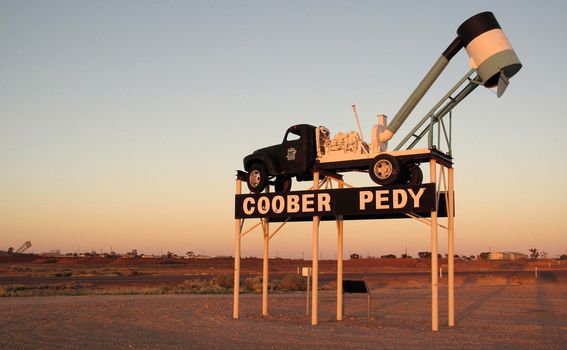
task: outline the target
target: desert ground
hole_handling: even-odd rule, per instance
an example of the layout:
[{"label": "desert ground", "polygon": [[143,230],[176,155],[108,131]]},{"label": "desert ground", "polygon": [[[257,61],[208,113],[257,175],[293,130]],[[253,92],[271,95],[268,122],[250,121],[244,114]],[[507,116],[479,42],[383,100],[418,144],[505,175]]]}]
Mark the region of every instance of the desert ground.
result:
[{"label": "desert ground", "polygon": [[244,259],[242,263],[242,283],[255,282],[241,295],[240,320],[232,320],[232,292],[226,281],[232,272],[232,258],[191,261],[124,259],[99,259],[27,257],[0,257],[0,310],[0,349],[186,349],[338,349],[433,348],[566,349],[567,338],[567,263],[554,261],[518,261],[512,262],[456,261],[456,327],[447,327],[447,299],[446,272],[440,280],[440,330],[431,332],[431,297],[428,259],[362,259],[345,261],[345,278],[366,279],[372,291],[372,317],[368,320],[366,295],[345,294],[345,320],[336,322],[335,261],[321,261],[321,288],[319,300],[319,326],[310,326],[310,317],[305,315],[305,291],[288,291],[279,287],[277,281],[296,274],[299,266],[309,266],[310,261],[279,259],[270,259],[269,317],[261,317],[261,298],[257,284],[261,269],[261,259]]},{"label": "desert ground", "polygon": [[[335,294],[329,290],[320,293],[320,325],[311,326],[305,312],[304,292],[270,294],[270,317],[260,317],[261,296],[256,294],[241,295],[241,316],[239,320],[232,320],[232,297],[228,295],[109,295],[3,298],[0,316],[0,348],[5,349],[206,349],[332,349],[445,348],[463,349],[474,348],[523,349],[565,349],[567,342],[567,289],[547,281],[532,284],[488,286],[468,285],[456,289],[456,327],[450,330],[446,325],[446,308],[441,307],[440,331],[434,334],[430,329],[430,290],[426,288],[380,288],[373,291],[373,319],[366,319],[366,297],[349,294],[346,299],[346,319],[341,322],[335,321]],[[440,300],[443,306],[446,300],[442,292]]]}]

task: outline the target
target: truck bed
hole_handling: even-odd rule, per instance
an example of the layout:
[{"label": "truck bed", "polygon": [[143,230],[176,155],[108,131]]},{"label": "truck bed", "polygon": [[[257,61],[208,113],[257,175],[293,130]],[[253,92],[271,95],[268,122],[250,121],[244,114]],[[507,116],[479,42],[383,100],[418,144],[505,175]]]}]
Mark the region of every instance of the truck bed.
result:
[{"label": "truck bed", "polygon": [[360,170],[364,171],[368,170],[370,162],[373,158],[379,154],[388,154],[396,157],[402,162],[409,161],[415,163],[424,163],[434,159],[439,163],[445,166],[452,166],[452,157],[443,153],[436,149],[410,149],[412,150],[389,151],[378,153],[357,155],[354,159],[352,154],[345,154],[345,158],[343,159],[339,156],[335,156],[324,159],[327,157],[318,158],[316,166],[318,169],[340,171],[347,171]]}]

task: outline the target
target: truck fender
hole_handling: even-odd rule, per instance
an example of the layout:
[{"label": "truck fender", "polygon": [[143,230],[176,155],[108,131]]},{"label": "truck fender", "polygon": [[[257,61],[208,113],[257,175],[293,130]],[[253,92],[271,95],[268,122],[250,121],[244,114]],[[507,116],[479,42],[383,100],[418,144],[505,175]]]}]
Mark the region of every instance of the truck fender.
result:
[{"label": "truck fender", "polygon": [[279,175],[282,171],[275,165],[277,164],[272,157],[265,155],[257,154],[253,154],[244,158],[244,167],[247,172],[253,163],[259,161],[265,164],[269,174],[273,176]]}]

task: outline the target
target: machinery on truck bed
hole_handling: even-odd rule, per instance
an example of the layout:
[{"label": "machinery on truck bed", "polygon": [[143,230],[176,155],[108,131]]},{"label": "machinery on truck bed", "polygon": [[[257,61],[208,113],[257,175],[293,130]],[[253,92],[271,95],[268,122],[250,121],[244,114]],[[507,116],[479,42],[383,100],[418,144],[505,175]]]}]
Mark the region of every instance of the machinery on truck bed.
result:
[{"label": "machinery on truck bed", "polygon": [[[447,133],[442,120],[452,109],[472,92],[479,85],[495,89],[498,97],[503,94],[509,83],[509,79],[521,69],[522,65],[492,12],[482,12],[466,20],[457,30],[457,36],[437,60],[433,66],[394,117],[389,124],[385,115],[379,115],[377,124],[373,127],[371,145],[365,142],[360,132],[338,133],[332,137],[326,127],[301,124],[290,127],[286,132],[281,144],[259,149],[244,158],[243,164],[247,174],[246,179],[250,191],[256,193],[263,191],[268,185],[273,184],[276,192],[285,192],[290,190],[293,176],[299,181],[313,180],[313,169],[335,173],[353,171],[363,171],[368,172],[372,180],[380,185],[420,184],[423,177],[419,164],[428,160],[432,154],[451,162],[451,155],[442,152],[432,143],[433,133],[433,126],[437,124],[438,134],[442,129],[447,139]],[[388,142],[398,130],[450,61],[464,46],[470,58],[471,69],[419,123],[402,141],[394,150],[387,151]],[[429,134],[429,147],[422,149],[412,149],[425,134]],[[450,96],[466,81],[467,85],[454,96]],[[400,150],[413,136],[414,140],[405,150]],[[475,71],[478,76],[470,78]]]}]

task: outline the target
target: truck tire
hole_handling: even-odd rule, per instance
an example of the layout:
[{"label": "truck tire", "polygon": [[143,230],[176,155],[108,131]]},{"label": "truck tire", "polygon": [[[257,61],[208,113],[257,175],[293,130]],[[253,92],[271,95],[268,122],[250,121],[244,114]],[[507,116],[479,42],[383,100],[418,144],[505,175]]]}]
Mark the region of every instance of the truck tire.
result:
[{"label": "truck tire", "polygon": [[275,182],[274,186],[276,194],[277,193],[283,193],[288,192],[291,190],[292,184],[292,180],[290,177],[286,176],[277,176]]},{"label": "truck tire", "polygon": [[264,190],[268,183],[268,173],[265,164],[259,162],[255,162],[257,163],[252,164],[248,172],[247,181],[247,185],[250,191],[254,193],[259,193]]},{"label": "truck tire", "polygon": [[406,165],[405,174],[405,184],[410,185],[421,185],[423,180],[423,173],[421,169],[418,164],[412,164],[414,163]]},{"label": "truck tire", "polygon": [[369,170],[369,174],[372,180],[376,183],[384,186],[393,184],[397,182],[400,177],[401,172],[401,168],[398,159],[388,154],[380,154],[373,159],[370,163]]}]

